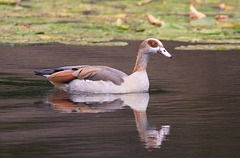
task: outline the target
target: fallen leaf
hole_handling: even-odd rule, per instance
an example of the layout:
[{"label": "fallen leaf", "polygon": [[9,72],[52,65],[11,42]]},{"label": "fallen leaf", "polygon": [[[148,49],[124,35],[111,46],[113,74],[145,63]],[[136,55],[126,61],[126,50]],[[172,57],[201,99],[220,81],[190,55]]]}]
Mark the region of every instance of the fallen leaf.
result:
[{"label": "fallen leaf", "polygon": [[161,21],[157,19],[149,13],[147,13],[147,17],[150,23],[151,23],[155,25],[161,26],[165,25],[165,22],[163,21]]},{"label": "fallen leaf", "polygon": [[68,39],[70,38],[62,37],[51,36],[43,35],[36,35],[39,37],[43,39],[58,39],[63,40]]},{"label": "fallen leaf", "polygon": [[27,28],[26,29],[30,28],[30,25],[29,24],[25,24],[24,26],[23,24],[23,28]]},{"label": "fallen leaf", "polygon": [[225,3],[221,3],[221,5],[220,3],[218,7],[220,8],[218,9],[225,10],[231,11],[235,9],[235,7],[233,6],[227,6]]},{"label": "fallen leaf", "polygon": [[221,27],[227,28],[231,28],[240,29],[240,24],[239,24],[225,23],[224,24],[220,24]]},{"label": "fallen leaf", "polygon": [[139,6],[152,2],[154,0],[147,0],[139,2],[136,4]]},{"label": "fallen leaf", "polygon": [[98,15],[99,18],[123,18],[123,19],[127,17],[127,14],[125,13],[121,13],[117,14],[113,14],[109,15],[109,14],[102,15]]},{"label": "fallen leaf", "polygon": [[206,15],[198,11],[197,10],[192,3],[190,6],[190,21],[192,21],[206,17]]},{"label": "fallen leaf", "polygon": [[119,25],[121,25],[123,23],[121,19],[119,18],[117,18],[116,24]]},{"label": "fallen leaf", "polygon": [[229,17],[230,16],[224,15],[216,15],[215,18],[217,21],[227,21]]}]

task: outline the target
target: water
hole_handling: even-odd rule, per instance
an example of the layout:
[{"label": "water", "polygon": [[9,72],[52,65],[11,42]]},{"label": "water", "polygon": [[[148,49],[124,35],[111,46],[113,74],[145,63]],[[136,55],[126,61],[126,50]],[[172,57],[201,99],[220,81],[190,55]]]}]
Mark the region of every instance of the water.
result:
[{"label": "water", "polygon": [[65,93],[53,91],[52,85],[42,78],[33,75],[33,70],[70,65],[83,65],[87,64],[98,65],[104,65],[116,68],[130,74],[133,69],[137,50],[140,42],[131,42],[128,47],[98,47],[76,46],[54,45],[6,47],[0,47],[0,87],[0,157],[167,157],[209,157],[213,158],[239,157],[239,114],[240,92],[239,84],[240,56],[239,51],[177,51],[172,49],[181,43],[173,42],[163,42],[168,51],[173,55],[173,60],[160,55],[151,56],[148,68],[151,88],[150,93],[121,95],[70,95]]}]

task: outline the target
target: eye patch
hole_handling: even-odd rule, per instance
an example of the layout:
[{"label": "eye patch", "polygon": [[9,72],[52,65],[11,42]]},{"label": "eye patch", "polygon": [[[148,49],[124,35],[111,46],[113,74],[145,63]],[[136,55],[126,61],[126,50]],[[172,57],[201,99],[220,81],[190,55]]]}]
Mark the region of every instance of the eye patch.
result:
[{"label": "eye patch", "polygon": [[158,47],[158,43],[157,42],[153,40],[149,40],[148,43],[149,46],[152,47]]}]

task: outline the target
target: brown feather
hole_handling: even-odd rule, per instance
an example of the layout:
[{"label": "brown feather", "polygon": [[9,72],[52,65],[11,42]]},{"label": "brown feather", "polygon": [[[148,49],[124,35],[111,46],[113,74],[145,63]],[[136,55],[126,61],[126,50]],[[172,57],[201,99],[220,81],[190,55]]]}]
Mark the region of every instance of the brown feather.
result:
[{"label": "brown feather", "polygon": [[92,73],[93,73],[97,71],[101,71],[102,69],[97,67],[89,66],[87,67],[82,67],[77,70],[78,71],[73,72],[73,76],[74,76],[80,79],[86,79],[90,77]]},{"label": "brown feather", "polygon": [[57,72],[48,77],[48,81],[49,80],[53,82],[63,83],[68,82],[76,78],[77,77],[73,76],[73,72],[75,71],[69,70],[65,70],[67,71],[63,71]]},{"label": "brown feather", "polygon": [[122,77],[127,75],[119,71],[108,67],[100,66],[86,66],[84,67],[79,67],[79,69],[77,71],[73,72],[73,76],[77,77],[79,79],[89,80],[96,81],[102,80],[103,81],[110,81],[117,85],[120,85],[124,81]]},{"label": "brown feather", "polygon": [[127,74],[113,68],[108,67],[104,66],[95,66],[84,65],[80,66],[70,66],[58,68],[40,70],[38,73],[43,76],[47,77],[49,81],[53,84],[58,87],[65,83],[69,82],[75,79],[85,80],[100,81],[110,81],[117,85],[121,85],[124,82],[123,77],[127,76]]}]

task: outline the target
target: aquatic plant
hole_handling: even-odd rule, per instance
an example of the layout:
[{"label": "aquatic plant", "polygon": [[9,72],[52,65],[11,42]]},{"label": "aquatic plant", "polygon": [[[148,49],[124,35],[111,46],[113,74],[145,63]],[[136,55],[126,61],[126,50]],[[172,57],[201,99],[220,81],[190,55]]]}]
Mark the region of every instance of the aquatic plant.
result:
[{"label": "aquatic plant", "polygon": [[[219,0],[209,0],[197,2],[192,2],[198,12],[202,13],[207,16],[199,19],[190,20],[190,3],[184,1],[180,2],[175,0],[170,0],[166,1],[162,0],[130,1],[79,1],[75,0],[55,1],[42,1],[38,0],[24,1],[14,1],[0,0],[0,16],[1,20],[0,31],[0,43],[3,45],[26,45],[42,43],[59,43],[79,45],[117,45],[122,46],[128,44],[125,42],[115,42],[123,40],[142,40],[149,37],[153,37],[165,40],[170,40],[190,42],[231,43],[240,43],[239,36],[240,31],[239,8],[236,7],[238,2],[237,0],[230,1],[222,0],[223,4],[219,4]],[[163,24],[157,24],[160,20]],[[220,17],[225,19],[219,21]]]}]

